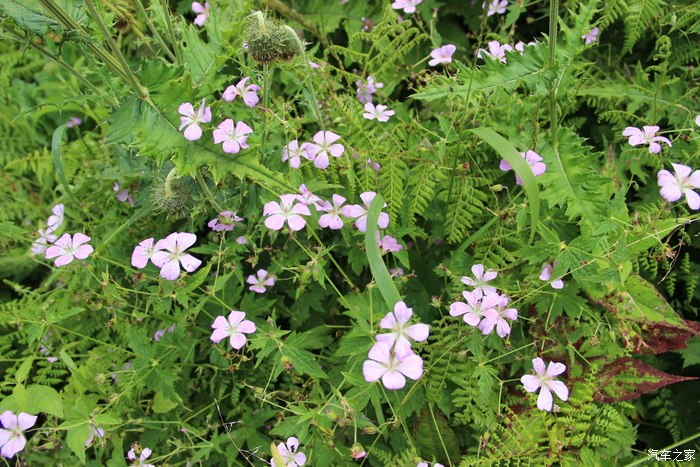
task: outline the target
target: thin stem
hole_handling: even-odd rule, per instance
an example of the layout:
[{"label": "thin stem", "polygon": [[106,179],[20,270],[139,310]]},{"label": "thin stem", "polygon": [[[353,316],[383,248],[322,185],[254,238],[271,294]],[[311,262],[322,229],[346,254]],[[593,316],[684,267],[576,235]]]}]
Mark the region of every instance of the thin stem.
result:
[{"label": "thin stem", "polygon": [[171,61],[176,62],[177,60],[175,56],[165,42],[163,38],[157,29],[152,23],[150,18],[145,9],[143,5],[142,0],[136,0],[136,4],[137,8],[141,14],[145,17],[147,25],[152,34],[154,35],[159,43],[171,60]]},{"label": "thin stem", "polygon": [[109,47],[112,51],[126,76],[127,80],[138,95],[142,99],[148,96],[147,90],[141,86],[138,80],[130,68],[108,29],[101,16],[94,5],[92,0],[87,0],[85,3],[91,15],[100,29]]},{"label": "thin stem", "polygon": [[173,47],[176,57],[176,64],[182,64],[182,59],[176,36],[174,30],[171,19],[170,11],[167,6],[162,4],[161,0],[157,0],[162,9],[164,13],[164,18]]},{"label": "thin stem", "polygon": [[[550,0],[549,36],[549,56],[548,65],[550,69],[554,68],[556,61],[557,38],[558,32],[558,16],[559,0]],[[552,82],[552,87],[549,93],[549,99],[550,123],[552,146],[555,151],[558,151],[558,139],[557,141],[558,120],[556,104],[557,92],[556,82]]]},{"label": "thin stem", "polygon": [[206,197],[215,208],[220,212],[224,211],[223,210],[220,205],[216,201],[205,180],[200,171],[198,171],[195,177],[200,186],[205,193]]}]

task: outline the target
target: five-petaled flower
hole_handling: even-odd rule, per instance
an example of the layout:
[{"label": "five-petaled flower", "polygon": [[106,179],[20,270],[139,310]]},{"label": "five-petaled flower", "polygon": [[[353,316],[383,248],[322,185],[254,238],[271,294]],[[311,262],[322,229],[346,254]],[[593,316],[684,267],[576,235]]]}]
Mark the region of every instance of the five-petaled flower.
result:
[{"label": "five-petaled flower", "polygon": [[439,64],[447,64],[452,62],[452,57],[456,50],[456,46],[452,44],[448,44],[441,47],[432,50],[430,54],[432,58],[428,63],[429,66],[435,66]]},{"label": "five-petaled flower", "polygon": [[343,145],[335,142],[340,139],[340,136],[330,131],[318,131],[313,138],[313,143],[306,143],[307,157],[313,161],[316,168],[325,169],[329,166],[329,154],[337,158],[341,157],[345,149]]},{"label": "five-petaled flower", "polygon": [[381,88],[385,85],[381,82],[375,82],[373,77],[369,75],[364,83],[361,79],[356,80],[357,90],[357,97],[359,102],[363,104],[370,103],[372,102],[372,95],[377,92],[377,89]]},{"label": "five-petaled flower", "polygon": [[391,5],[393,9],[403,9],[404,13],[414,13],[416,10],[416,5],[420,4],[423,0],[396,0]]},{"label": "five-petaled flower", "polygon": [[329,228],[333,230],[339,230],[344,226],[344,222],[340,215],[342,214],[343,208],[343,204],[347,200],[343,196],[336,194],[332,194],[332,202],[328,201],[324,201],[320,209],[326,213],[321,215],[318,222],[322,228]]},{"label": "five-petaled flower", "polygon": [[630,138],[628,140],[629,144],[633,146],[649,144],[649,152],[653,154],[659,153],[662,147],[660,143],[664,143],[671,147],[673,146],[671,142],[667,137],[656,136],[656,134],[660,128],[659,126],[643,126],[643,131],[635,127],[627,127],[622,131],[622,136]]},{"label": "five-petaled flower", "polygon": [[49,244],[54,243],[57,238],[57,235],[53,234],[51,230],[48,229],[45,231],[39,228],[37,232],[38,236],[34,241],[31,247],[31,255],[37,255],[44,254]]},{"label": "five-petaled flower", "polygon": [[367,103],[364,105],[365,113],[363,113],[363,117],[369,120],[374,120],[375,118],[380,122],[387,122],[391,116],[395,115],[395,111],[391,110],[387,110],[387,105],[375,105],[371,103]]},{"label": "five-petaled flower", "polygon": [[[504,14],[508,5],[508,0],[492,0],[488,5],[487,15],[488,17],[492,16],[496,14]],[[487,4],[485,1],[482,6],[487,9]]]},{"label": "five-petaled flower", "polygon": [[252,321],[244,319],[246,314],[244,312],[232,310],[227,319],[223,316],[217,316],[212,325],[213,331],[209,339],[218,344],[224,338],[229,337],[230,345],[237,350],[241,349],[245,344],[247,340],[245,334],[250,334],[256,332],[256,326]]},{"label": "five-petaled flower", "polygon": [[202,99],[202,103],[196,113],[191,103],[182,103],[179,107],[178,111],[180,114],[180,124],[179,131],[185,129],[183,133],[186,139],[190,141],[198,140],[202,135],[202,130],[199,125],[201,123],[206,123],[210,122],[212,117],[210,108],[205,106],[205,99]]},{"label": "five-petaled flower", "polygon": [[521,381],[524,387],[527,392],[535,392],[540,388],[540,393],[537,401],[537,405],[540,410],[552,411],[553,401],[552,391],[563,401],[567,400],[570,393],[564,383],[556,380],[555,376],[562,374],[567,368],[563,363],[550,362],[545,369],[545,362],[539,357],[532,360],[533,367],[535,371],[536,375],[526,375],[522,376]]},{"label": "five-petaled flower", "polygon": [[283,148],[282,155],[282,162],[289,161],[290,168],[300,168],[301,157],[308,158],[307,149],[308,143],[299,144],[297,139],[291,141]]},{"label": "five-petaled flower", "polygon": [[551,280],[553,268],[557,266],[557,262],[552,263],[554,264],[545,263],[542,268],[539,278],[543,281],[549,281],[551,286],[555,289],[561,289],[564,287],[564,283],[561,277],[557,278],[553,281]]},{"label": "five-petaled flower", "polygon": [[401,251],[403,247],[395,238],[388,235],[381,237],[379,231],[377,231],[377,237],[378,245],[382,254]]},{"label": "five-petaled flower", "polygon": [[407,307],[404,301],[399,301],[394,305],[394,310],[388,313],[379,323],[380,328],[392,331],[388,333],[378,334],[376,337],[377,342],[382,342],[387,344],[393,350],[397,353],[402,355],[411,352],[411,343],[409,338],[417,342],[423,342],[429,337],[429,327],[427,324],[419,323],[408,325],[413,313],[412,308]]},{"label": "five-petaled flower", "polygon": [[[362,232],[366,232],[368,211],[372,201],[377,194],[374,192],[363,192],[360,196],[365,206],[359,205],[348,205],[344,207],[342,213],[349,218],[354,218],[356,227]],[[381,211],[378,220],[378,226],[383,229],[387,228],[390,220],[389,215]],[[383,206],[386,207],[386,202]]]},{"label": "five-petaled flower", "polygon": [[377,381],[381,378],[384,387],[391,390],[398,390],[403,388],[406,383],[405,376],[416,381],[423,375],[423,360],[417,355],[410,351],[404,353],[396,352],[392,352],[390,345],[385,342],[376,342],[367,355],[370,358],[363,363],[363,374],[366,381],[371,383]]},{"label": "five-petaled flower", "polygon": [[151,467],[155,467],[153,464],[145,463],[148,458],[151,455],[152,451],[150,448],[144,448],[140,453],[138,459],[135,452],[133,447],[127,454],[127,458],[132,461],[132,466]]},{"label": "five-petaled flower", "polygon": [[185,253],[185,250],[194,244],[197,238],[194,233],[178,232],[169,235],[164,239],[159,240],[155,245],[155,251],[150,258],[153,264],[160,268],[160,276],[168,280],[176,280],[180,274],[180,263],[186,272],[193,272],[201,265],[202,261],[189,254]]},{"label": "five-petaled flower", "polygon": [[497,293],[491,293],[484,295],[481,290],[476,290],[472,292],[463,291],[463,296],[467,302],[455,302],[451,304],[449,314],[455,317],[463,315],[464,322],[474,327],[478,326],[487,311],[494,310],[501,303],[501,296]]},{"label": "five-petaled flower", "polygon": [[291,437],[287,439],[286,443],[279,443],[277,446],[277,450],[285,463],[285,466],[276,466],[275,460],[271,458],[271,467],[299,467],[305,465],[307,459],[305,454],[301,452],[298,452],[299,442],[296,437]]},{"label": "five-petaled flower", "polygon": [[661,188],[660,193],[663,198],[670,202],[678,201],[684,194],[689,207],[694,210],[700,209],[700,196],[692,189],[700,189],[700,170],[693,171],[691,167],[681,164],[672,163],[674,174],[672,174],[667,170],[662,170],[658,173],[657,178],[658,184]]},{"label": "five-petaled flower", "polygon": [[321,198],[314,194],[307,188],[305,184],[301,184],[299,187],[299,195],[297,195],[297,199],[302,203],[308,206],[314,206],[317,211],[322,211],[322,209],[324,202]]},{"label": "five-petaled flower", "polygon": [[485,283],[492,280],[497,277],[497,273],[493,269],[483,270],[485,269],[483,264],[474,264],[471,268],[474,278],[467,276],[461,277],[461,281],[464,285],[475,287],[473,292],[481,291],[485,294],[496,292],[496,288]]},{"label": "five-petaled flower", "polygon": [[229,231],[233,230],[237,222],[242,222],[244,219],[236,215],[236,213],[231,211],[224,211],[219,213],[217,217],[208,222],[208,227],[217,232],[224,231]]},{"label": "five-petaled flower", "polygon": [[259,101],[259,97],[257,93],[260,89],[260,86],[253,84],[246,84],[250,77],[245,77],[235,85],[228,86],[221,97],[225,100],[231,102],[238,96],[242,97],[245,104],[250,107],[255,107]]},{"label": "five-petaled flower", "polygon": [[304,228],[306,224],[306,220],[301,216],[308,216],[311,214],[307,205],[298,201],[297,195],[291,194],[285,194],[280,196],[280,202],[270,201],[264,205],[263,215],[267,217],[264,222],[267,227],[272,230],[281,230],[286,222],[291,230],[298,231]]},{"label": "five-petaled flower", "polygon": [[9,459],[22,450],[23,450],[27,442],[23,432],[29,429],[36,423],[37,417],[21,412],[17,415],[8,410],[4,412],[0,415],[0,419],[3,429],[0,429],[0,453]]},{"label": "five-petaled flower", "polygon": [[95,437],[100,438],[104,438],[105,434],[105,432],[103,429],[91,424],[90,429],[91,429],[91,433],[85,444],[85,447],[89,447],[94,439]]},{"label": "five-petaled flower", "polygon": [[81,233],[76,233],[72,236],[66,232],[50,247],[48,247],[45,253],[45,258],[50,259],[56,258],[54,264],[58,267],[66,265],[72,262],[74,258],[81,259],[85,259],[94,251],[92,246],[85,243],[91,240],[91,238]]},{"label": "five-petaled flower", "polygon": [[594,27],[587,33],[582,35],[582,39],[584,39],[584,45],[588,45],[597,41],[598,39],[599,32],[599,28],[598,27]]},{"label": "five-petaled flower", "polygon": [[275,282],[274,276],[264,269],[261,269],[257,271],[256,275],[249,275],[246,282],[251,285],[249,289],[258,293],[262,293],[266,292],[266,287],[274,286]]},{"label": "five-petaled flower", "polygon": [[124,188],[120,187],[119,183],[115,182],[113,186],[113,191],[116,192],[116,198],[121,202],[127,202],[133,207],[135,203],[134,195],[129,188]]},{"label": "five-petaled flower", "polygon": [[477,50],[477,58],[484,58],[485,55],[495,60],[499,60],[503,63],[507,63],[507,60],[505,54],[506,51],[512,51],[513,47],[508,44],[502,44],[495,40],[488,42],[488,50],[482,49]]},{"label": "five-petaled flower", "polygon": [[[520,154],[526,161],[529,165],[535,177],[542,175],[546,170],[546,164],[542,162],[543,158],[538,154],[532,150],[528,150],[527,152],[520,152]],[[507,171],[512,170],[512,166],[505,160],[501,160],[499,167],[501,171]],[[523,179],[516,173],[515,178],[518,185],[523,186]]]},{"label": "five-petaled flower", "polygon": [[486,335],[490,334],[495,326],[497,335],[502,338],[510,334],[511,329],[509,323],[505,320],[507,319],[512,321],[517,319],[518,315],[517,310],[513,308],[508,308],[509,299],[504,295],[502,295],[499,302],[495,308],[488,309],[483,312],[484,319],[479,324],[479,328],[485,336]]},{"label": "five-petaled flower", "polygon": [[191,6],[194,13],[198,13],[193,23],[201,27],[206,20],[209,14],[210,6],[208,2],[203,5],[198,2],[193,2]]},{"label": "five-petaled flower", "polygon": [[225,119],[213,132],[214,143],[216,144],[223,143],[222,148],[224,152],[233,154],[238,153],[241,149],[248,149],[247,139],[249,134],[253,133],[253,129],[241,120],[234,125],[233,119]]}]

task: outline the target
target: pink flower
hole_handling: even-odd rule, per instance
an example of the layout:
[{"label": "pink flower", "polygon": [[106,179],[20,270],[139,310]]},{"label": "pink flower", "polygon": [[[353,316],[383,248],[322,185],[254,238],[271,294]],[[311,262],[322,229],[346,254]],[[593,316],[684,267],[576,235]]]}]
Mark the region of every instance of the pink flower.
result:
[{"label": "pink flower", "polygon": [[54,265],[60,267],[69,264],[74,258],[81,259],[86,259],[94,250],[92,246],[84,244],[92,239],[81,233],[76,233],[72,236],[66,232],[51,247],[47,248],[44,256],[48,259],[56,258]]},{"label": "pink flower", "polygon": [[234,349],[238,350],[244,346],[247,340],[245,334],[250,334],[256,332],[256,326],[252,321],[244,319],[246,314],[244,312],[232,310],[228,316],[228,320],[223,316],[217,316],[212,325],[213,331],[209,339],[218,344],[224,338],[229,337],[230,344]]},{"label": "pink flower", "polygon": [[330,131],[320,131],[313,136],[314,143],[308,143],[306,146],[307,154],[309,159],[314,161],[314,165],[318,168],[325,169],[329,166],[329,154],[336,158],[341,157],[344,152],[344,146],[338,143],[332,144],[336,141],[340,139],[340,136]]},{"label": "pink flower", "polygon": [[82,120],[81,119],[76,117],[71,117],[65,124],[66,128],[71,128],[75,126],[78,126],[82,124]]},{"label": "pink flower", "polygon": [[128,188],[119,189],[121,188],[118,182],[115,182],[113,186],[113,191],[117,192],[116,197],[121,202],[128,202],[133,207],[135,203],[133,192],[132,194]]},{"label": "pink flower", "polygon": [[243,245],[248,243],[248,241],[246,237],[244,236],[240,236],[236,238],[236,243],[240,245]]},{"label": "pink flower", "polygon": [[[546,170],[546,165],[544,162],[540,162],[544,159],[538,154],[532,150],[528,150],[526,153],[520,152],[520,154],[528,163],[535,177],[542,175]],[[511,165],[505,160],[501,160],[499,167],[501,171],[507,171],[512,169]],[[521,186],[523,185],[522,178],[516,174],[516,183]]]},{"label": "pink flower", "polygon": [[184,134],[185,138],[190,141],[198,140],[202,135],[202,131],[199,125],[201,123],[207,123],[211,121],[211,111],[209,107],[205,107],[205,100],[204,98],[196,114],[191,103],[184,103],[180,105],[178,111],[180,114],[180,123],[179,132],[185,127]]},{"label": "pink flower", "polygon": [[234,229],[236,222],[242,222],[244,219],[236,215],[236,213],[231,211],[224,211],[219,213],[219,215],[207,223],[208,227],[217,232],[224,231],[230,231]]},{"label": "pink flower", "polygon": [[464,322],[471,326],[475,327],[479,325],[486,312],[490,310],[494,310],[501,302],[501,296],[497,293],[490,293],[484,296],[480,289],[472,292],[463,291],[463,296],[467,302],[455,302],[451,304],[449,314],[455,317],[463,315]]},{"label": "pink flower", "polygon": [[250,77],[245,77],[234,86],[232,85],[225,90],[222,96],[224,100],[231,102],[238,96],[242,97],[246,105],[252,108],[256,106],[259,101],[259,97],[257,93],[260,89],[260,86],[253,84],[246,85]]},{"label": "pink flower", "polygon": [[599,28],[598,27],[594,27],[587,33],[583,35],[582,34],[582,39],[586,40],[585,41],[584,45],[588,45],[597,41],[598,39],[599,32]]},{"label": "pink flower", "polygon": [[45,231],[41,229],[37,230],[38,236],[34,241],[31,247],[31,256],[37,255],[44,254],[47,248],[48,244],[54,243],[58,237],[49,230]]},{"label": "pink flower", "polygon": [[382,88],[384,84],[380,82],[375,83],[374,79],[370,74],[365,83],[360,79],[356,80],[357,90],[357,97],[359,102],[363,104],[370,103],[372,102],[372,95],[377,92],[377,89]]},{"label": "pink flower", "polygon": [[423,0],[396,0],[391,5],[393,9],[403,9],[404,13],[414,13],[416,10],[416,5],[420,4]]},{"label": "pink flower", "polygon": [[291,194],[280,195],[280,202],[270,201],[264,205],[263,216],[268,216],[264,222],[267,227],[272,230],[281,230],[286,221],[291,230],[298,231],[304,228],[306,224],[306,220],[301,216],[308,216],[311,214],[308,207],[302,203],[297,203],[297,195]]},{"label": "pink flower", "polygon": [[291,141],[283,148],[282,155],[282,162],[289,160],[289,164],[291,168],[300,168],[301,157],[308,158],[307,149],[308,142],[300,145],[296,139]]},{"label": "pink flower", "polygon": [[562,279],[558,278],[551,282],[552,270],[557,264],[557,261],[552,264],[545,263],[542,268],[541,273],[539,277],[541,281],[551,281],[550,285],[555,289],[561,289],[564,287],[564,283]]},{"label": "pink flower", "polygon": [[696,125],[700,126],[700,115],[699,115],[697,117],[696,115],[695,121],[694,119]]},{"label": "pink flower", "polygon": [[0,429],[0,453],[9,459],[19,452],[23,450],[26,444],[26,439],[23,433],[30,428],[36,423],[37,417],[21,412],[17,415],[8,410],[4,412],[0,415],[0,421],[4,429]]},{"label": "pink flower", "polygon": [[351,453],[352,459],[357,460],[366,457],[366,452],[362,446],[358,443],[355,443],[351,448]]},{"label": "pink flower", "polygon": [[367,162],[367,166],[377,172],[379,171],[381,167],[379,163],[372,161],[371,157],[370,159],[369,157],[366,162]]},{"label": "pink flower", "polygon": [[299,190],[300,194],[296,196],[298,200],[305,205],[310,206],[314,206],[317,212],[322,210],[324,202],[321,198],[310,192],[304,183],[299,186]]},{"label": "pink flower", "polygon": [[[487,17],[493,16],[495,14],[504,14],[508,5],[508,0],[492,0],[488,6]],[[483,8],[487,8],[486,2],[482,4]]]},{"label": "pink flower", "polygon": [[145,268],[151,258],[156,251],[154,247],[154,238],[149,238],[140,242],[134,249],[132,253],[131,262],[132,266],[141,269]]},{"label": "pink flower", "polygon": [[340,215],[343,210],[342,204],[347,200],[342,196],[337,194],[333,194],[332,199],[332,203],[326,200],[320,209],[327,213],[322,215],[321,215],[318,222],[322,228],[329,228],[333,230],[339,230],[344,226],[344,222]]},{"label": "pink flower", "polygon": [[245,123],[241,121],[237,122],[235,126],[232,119],[225,119],[213,132],[214,143],[218,144],[223,142],[222,147],[224,152],[233,154],[237,153],[242,149],[248,149],[247,138],[248,134],[253,133],[253,129]]},{"label": "pink flower", "polygon": [[163,278],[169,280],[176,280],[180,274],[180,263],[186,272],[193,272],[201,265],[202,261],[184,252],[195,243],[197,238],[195,234],[191,233],[172,233],[164,239],[159,240],[155,246],[155,253],[152,254],[151,260],[157,267],[161,268],[160,275]]},{"label": "pink flower", "polygon": [[99,438],[104,438],[105,434],[105,431],[101,428],[99,428],[91,424],[90,428],[91,432],[90,436],[86,442],[85,447],[89,447],[91,444],[95,436]]},{"label": "pink flower", "polygon": [[383,105],[377,105],[376,107],[371,103],[367,103],[363,106],[366,112],[363,115],[363,117],[369,120],[374,120],[375,118],[380,122],[387,122],[391,116],[395,115],[395,111],[391,110],[387,110],[387,106]]},{"label": "pink flower", "polygon": [[474,278],[466,276],[461,278],[461,282],[465,285],[475,287],[474,292],[480,291],[486,294],[494,293],[497,289],[494,287],[486,284],[486,282],[493,280],[497,277],[497,273],[492,268],[485,271],[483,264],[474,264],[471,268]]},{"label": "pink flower", "polygon": [[[422,461],[417,464],[416,467],[430,467],[430,465],[428,462]],[[433,467],[444,467],[444,465],[439,463],[435,463],[434,465],[433,463]]]},{"label": "pink flower", "polygon": [[477,58],[484,58],[484,55],[489,57],[495,60],[499,60],[503,63],[508,63],[504,52],[513,50],[512,46],[508,44],[501,44],[497,41],[489,41],[488,46],[489,50],[481,49],[477,50]]},{"label": "pink flower", "polygon": [[252,284],[249,289],[258,293],[262,293],[266,292],[266,287],[270,287],[275,284],[275,280],[273,275],[269,274],[267,270],[261,269],[256,272],[257,278],[253,275],[249,275],[246,281],[248,284]]},{"label": "pink flower", "polygon": [[62,224],[64,220],[64,212],[65,214],[64,204],[60,203],[52,207],[52,215],[50,215],[47,221],[47,233],[55,232]]},{"label": "pink flower", "polygon": [[376,342],[369,352],[368,359],[363,364],[363,374],[366,381],[370,383],[377,381],[381,378],[385,388],[392,390],[402,389],[406,383],[405,376],[416,381],[423,375],[423,360],[417,355],[409,351],[403,354],[392,352],[390,345],[385,342]]},{"label": "pink flower", "polygon": [[386,343],[393,350],[397,353],[402,355],[411,352],[411,343],[409,338],[419,342],[425,341],[429,335],[429,327],[427,324],[419,323],[411,325],[407,325],[413,314],[412,308],[407,307],[404,301],[400,301],[395,304],[393,311],[388,313],[379,323],[379,328],[391,330],[391,333],[377,334],[376,341]]},{"label": "pink flower", "polygon": [[448,44],[441,47],[432,50],[430,54],[432,58],[428,63],[429,66],[435,66],[439,64],[447,64],[452,62],[452,56],[456,50],[456,46],[452,44]]},{"label": "pink flower", "polygon": [[535,42],[531,42],[527,43],[527,44],[521,41],[519,41],[519,42],[515,44],[515,50],[517,50],[521,55],[524,54],[525,47],[528,46],[535,46],[538,44]]},{"label": "pink flower", "polygon": [[154,334],[154,341],[158,342],[166,333],[167,332],[171,333],[173,332],[175,328],[175,324],[172,324],[169,328],[165,329],[157,330]]},{"label": "pink flower", "polygon": [[191,6],[193,12],[198,14],[193,23],[200,27],[204,24],[209,14],[210,5],[206,1],[203,7],[199,2],[193,2]]},{"label": "pink flower", "polygon": [[392,252],[397,252],[402,250],[403,246],[398,243],[396,239],[386,234],[382,239],[380,236],[379,232],[377,232],[377,238],[378,244],[382,254]]},{"label": "pink flower", "polygon": [[655,136],[660,128],[657,126],[643,126],[643,131],[635,127],[627,127],[622,131],[622,136],[629,138],[628,143],[633,146],[649,144],[649,152],[653,154],[659,153],[661,150],[661,145],[658,143],[662,142],[666,144],[670,147],[672,147],[671,141],[667,138],[659,136]]},{"label": "pink flower", "polygon": [[661,187],[660,193],[663,198],[670,202],[676,201],[680,199],[682,195],[685,195],[687,203],[691,209],[696,210],[700,209],[700,195],[692,190],[700,188],[700,171],[697,170],[693,171],[691,167],[685,165],[672,163],[674,174],[666,170],[662,170],[658,173],[657,178],[658,185]]},{"label": "pink flower", "polygon": [[[289,437],[286,443],[281,443],[277,445],[277,450],[284,461],[286,467],[297,467],[305,465],[307,459],[304,453],[298,452],[299,442],[296,437]],[[271,467],[277,467],[274,459],[271,459]]]},{"label": "pink flower", "polygon": [[513,308],[507,308],[509,300],[506,296],[501,296],[500,301],[495,309],[493,308],[484,311],[483,313],[484,319],[480,322],[479,327],[483,334],[487,335],[492,332],[494,327],[496,328],[497,335],[502,338],[510,334],[511,329],[506,319],[513,321],[517,319],[518,315],[517,310]]},{"label": "pink flower", "polygon": [[132,465],[136,466],[149,467],[156,467],[152,464],[145,463],[146,459],[151,456],[152,450],[149,448],[144,448],[141,452],[137,460],[136,455],[134,449],[133,448],[127,453],[127,458],[132,461]]},{"label": "pink flower", "polygon": [[[363,192],[360,196],[365,206],[357,205],[348,205],[344,207],[342,211],[343,215],[349,218],[355,218],[355,226],[362,232],[366,232],[368,211],[372,201],[377,194],[374,192]],[[383,229],[387,228],[390,219],[388,213],[381,212],[378,221],[378,226]],[[386,202],[383,206],[386,207]]]},{"label": "pink flower", "polygon": [[540,410],[551,411],[553,404],[552,390],[562,401],[567,401],[569,394],[568,389],[563,382],[557,381],[554,377],[562,373],[566,370],[566,366],[561,363],[550,362],[545,371],[545,362],[539,357],[532,360],[533,367],[535,371],[536,375],[526,375],[521,377],[521,381],[524,387],[527,392],[536,392],[539,387],[540,390],[537,405]]}]

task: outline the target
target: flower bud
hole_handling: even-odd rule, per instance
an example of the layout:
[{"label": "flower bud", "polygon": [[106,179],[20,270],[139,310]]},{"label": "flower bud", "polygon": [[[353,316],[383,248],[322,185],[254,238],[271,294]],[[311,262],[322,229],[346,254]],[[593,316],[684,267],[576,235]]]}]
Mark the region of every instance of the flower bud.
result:
[{"label": "flower bud", "polygon": [[249,18],[245,33],[245,39],[248,51],[256,61],[263,63],[268,63],[276,61],[285,61],[289,60],[298,53],[303,53],[304,49],[303,45],[295,31],[288,26],[279,24],[276,20],[267,17],[260,11],[256,11]]}]

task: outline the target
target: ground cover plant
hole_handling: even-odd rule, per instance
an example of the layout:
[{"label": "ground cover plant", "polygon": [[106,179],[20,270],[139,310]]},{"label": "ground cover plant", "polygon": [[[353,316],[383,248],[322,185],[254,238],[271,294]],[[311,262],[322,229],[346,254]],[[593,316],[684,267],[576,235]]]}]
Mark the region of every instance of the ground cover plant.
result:
[{"label": "ground cover plant", "polygon": [[700,5],[691,0],[506,0],[459,2],[432,0],[213,0],[205,3],[173,0],[1,0],[0,5],[0,100],[2,107],[0,150],[0,451],[4,465],[342,465],[397,466],[694,464],[700,434],[698,366],[700,362],[698,216],[700,201]]}]

